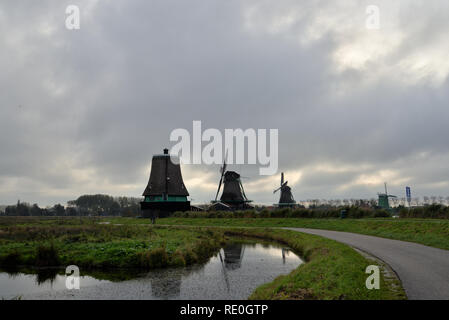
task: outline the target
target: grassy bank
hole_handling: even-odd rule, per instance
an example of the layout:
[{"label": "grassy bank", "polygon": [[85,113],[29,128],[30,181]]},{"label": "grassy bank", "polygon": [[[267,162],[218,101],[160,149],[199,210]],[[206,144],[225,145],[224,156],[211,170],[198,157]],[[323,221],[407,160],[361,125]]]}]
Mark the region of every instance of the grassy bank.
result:
[{"label": "grassy bank", "polygon": [[146,226],[128,225],[124,226],[102,225],[86,222],[76,225],[73,220],[68,224],[60,224],[54,219],[53,226],[49,220],[42,225],[40,221],[31,221],[27,224],[11,225],[0,225],[0,266],[6,267],[29,266],[39,267],[76,265],[85,269],[98,269],[133,268],[149,269],[170,266],[183,266],[207,260],[211,255],[219,249],[224,241],[222,232],[213,231],[208,229],[164,227],[153,228]]},{"label": "grassy bank", "polygon": [[[288,275],[279,277],[274,281],[257,289],[250,298],[254,299],[405,299],[404,293],[395,281],[385,279],[382,274],[381,290],[368,290],[365,286],[366,275],[365,270],[368,265],[373,264],[348,246],[334,241],[315,236],[284,230],[240,228],[187,227],[155,227],[144,225],[147,220],[137,219],[119,219],[122,225],[102,224],[106,220],[78,219],[48,219],[28,218],[16,220],[10,219],[0,219],[0,265],[8,268],[20,266],[64,266],[75,264],[84,269],[100,271],[111,270],[118,268],[142,268],[147,269],[174,266],[180,266],[205,261],[219,249],[229,237],[248,237],[279,242],[288,245],[307,262]],[[134,223],[142,221],[142,225]]]},{"label": "grassy bank", "polygon": [[449,219],[449,207],[438,204],[433,204],[421,207],[411,208],[412,209],[402,207],[394,208],[388,210],[370,207],[363,207],[355,205],[350,206],[330,207],[300,208],[293,209],[289,208],[275,210],[261,209],[263,210],[227,211],[175,212],[173,217],[184,218],[321,218],[339,218],[342,210],[345,210],[347,218],[353,219],[370,218],[388,218],[393,214],[398,215],[402,218],[417,218],[440,219]]},{"label": "grassy bank", "polygon": [[[331,230],[350,232],[406,241],[414,242],[443,249],[449,250],[449,220],[421,219],[323,219],[267,218],[233,218],[235,219],[223,218],[208,219],[200,218],[169,218],[157,220],[159,224],[172,225],[211,226],[234,227],[294,227]],[[145,219],[123,218],[117,218],[108,220],[124,224],[146,224],[150,222]]]},{"label": "grassy bank", "polygon": [[383,300],[406,299],[405,293],[397,280],[387,279],[382,275],[381,280],[380,290],[368,290],[364,284],[368,275],[365,272],[367,266],[375,263],[366,259],[351,248],[338,242],[311,235],[285,230],[257,229],[235,229],[226,231],[226,234],[236,236],[247,236],[273,240],[287,245],[302,257],[306,263],[301,265],[288,275],[279,277],[272,282],[261,286],[251,295],[250,299],[258,300],[309,299],[328,299],[335,300],[339,299],[358,300]]}]

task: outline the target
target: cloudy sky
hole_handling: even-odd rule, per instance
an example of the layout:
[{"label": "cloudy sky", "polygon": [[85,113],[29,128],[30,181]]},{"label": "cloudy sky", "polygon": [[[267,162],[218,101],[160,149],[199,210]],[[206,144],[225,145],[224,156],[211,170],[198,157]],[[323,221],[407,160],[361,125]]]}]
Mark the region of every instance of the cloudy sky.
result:
[{"label": "cloudy sky", "polygon": [[[83,0],[18,0],[0,2],[0,204],[10,204],[19,200],[48,205],[73,199],[82,194],[101,193],[115,195],[140,196],[147,183],[152,155],[174,144],[169,142],[170,132],[177,128],[192,129],[192,120],[201,120],[204,128],[274,128],[279,129],[279,172],[283,170],[297,200],[316,198],[372,198],[383,189],[383,182],[388,181],[391,193],[403,196],[405,185],[410,185],[414,196],[449,195],[449,2],[445,0],[356,1],[298,0]],[[205,202],[213,198],[219,178],[219,166],[191,165],[182,168],[186,186],[195,202]],[[253,165],[230,166],[242,174],[248,197],[260,203],[275,203],[278,199],[271,192],[279,184],[279,174],[264,178]],[[65,28],[66,6],[74,4],[81,9],[81,30],[70,31]],[[367,5],[377,5],[380,11],[380,29],[366,29]]]}]

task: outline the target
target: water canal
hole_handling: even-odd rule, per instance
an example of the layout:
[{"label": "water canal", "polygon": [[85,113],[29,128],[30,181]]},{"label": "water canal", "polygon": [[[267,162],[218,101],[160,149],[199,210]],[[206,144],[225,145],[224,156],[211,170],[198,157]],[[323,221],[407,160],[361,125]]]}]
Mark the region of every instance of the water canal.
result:
[{"label": "water canal", "polygon": [[142,299],[146,300],[163,299],[207,300],[214,299],[222,299],[227,300],[248,298],[258,286],[273,281],[277,276],[289,273],[301,264],[302,260],[289,249],[273,243],[256,243],[232,242],[223,248],[205,264],[179,268],[160,269],[138,274],[130,280],[120,281],[101,280],[91,275],[80,277],[80,290],[69,290],[65,288],[66,276],[62,273],[48,275],[0,272],[0,298],[9,299],[17,298],[26,299]]}]

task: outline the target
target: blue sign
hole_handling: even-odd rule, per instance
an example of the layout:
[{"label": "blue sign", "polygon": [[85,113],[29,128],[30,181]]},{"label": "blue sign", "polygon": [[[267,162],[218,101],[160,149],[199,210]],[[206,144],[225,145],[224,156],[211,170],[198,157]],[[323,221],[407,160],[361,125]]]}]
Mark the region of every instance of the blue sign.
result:
[{"label": "blue sign", "polygon": [[411,200],[411,189],[410,187],[406,187],[406,194],[407,200],[410,204]]}]

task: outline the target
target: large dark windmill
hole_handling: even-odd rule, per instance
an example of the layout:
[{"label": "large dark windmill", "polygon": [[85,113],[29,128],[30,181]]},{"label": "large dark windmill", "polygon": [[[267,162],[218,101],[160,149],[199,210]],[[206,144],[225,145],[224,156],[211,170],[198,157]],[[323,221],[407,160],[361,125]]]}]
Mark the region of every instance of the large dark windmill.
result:
[{"label": "large dark windmill", "polygon": [[280,199],[278,205],[281,208],[289,207],[293,207],[296,206],[296,202],[293,197],[291,190],[291,188],[287,185],[289,181],[284,181],[284,173],[281,173],[281,180],[280,187],[272,192],[275,193],[280,190]]},{"label": "large dark windmill", "polygon": [[153,155],[150,178],[147,186],[143,194],[145,200],[141,203],[141,207],[144,217],[154,217],[154,215],[161,217],[165,217],[176,211],[186,211],[190,210],[190,201],[187,200],[188,192],[183,182],[179,161],[172,162],[172,158],[168,153],[168,149],[164,149],[164,154],[160,155]]},{"label": "large dark windmill", "polygon": [[[224,163],[220,171],[221,175],[219,184],[215,199],[216,200],[212,201],[213,205],[212,207],[216,209],[230,210],[243,209],[249,209],[253,207],[249,204],[253,201],[247,199],[240,177],[240,176],[237,172],[231,171],[226,171],[227,166],[225,157]],[[217,201],[221,188],[223,183],[223,191],[221,196],[220,201]]]}]

